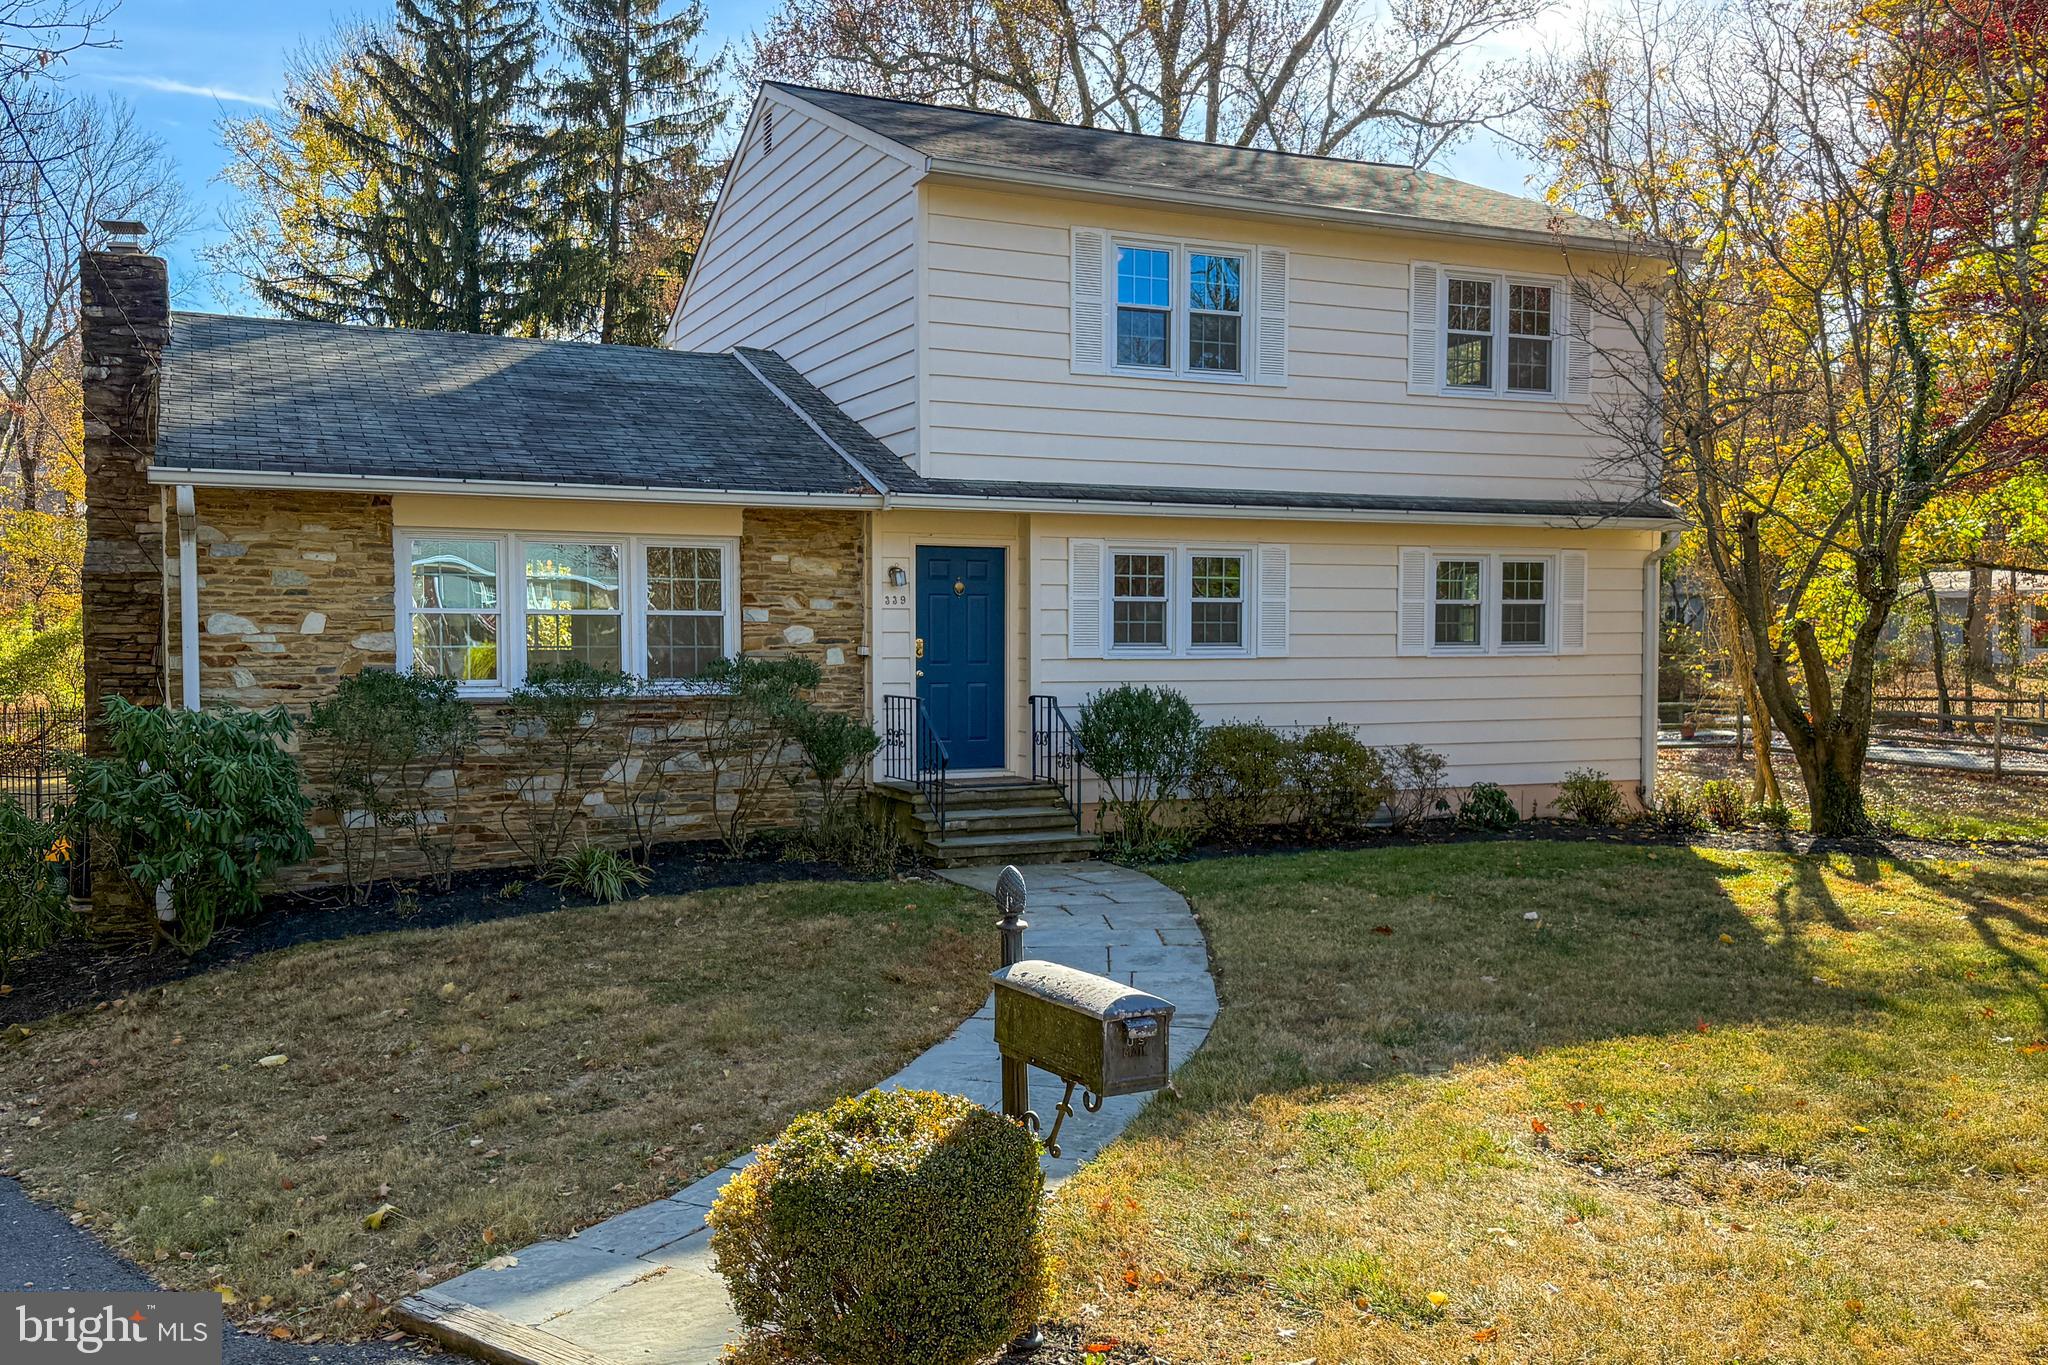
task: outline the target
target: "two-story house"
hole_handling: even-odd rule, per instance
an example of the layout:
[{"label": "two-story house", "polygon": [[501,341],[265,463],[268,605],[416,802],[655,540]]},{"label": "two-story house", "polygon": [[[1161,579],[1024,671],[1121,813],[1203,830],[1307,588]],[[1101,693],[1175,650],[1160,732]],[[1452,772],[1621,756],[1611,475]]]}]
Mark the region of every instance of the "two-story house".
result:
[{"label": "two-story house", "polygon": [[1455,783],[1492,779],[1540,803],[1568,768],[1599,767],[1632,790],[1654,767],[1644,681],[1654,641],[1653,557],[1673,519],[1647,488],[1614,482],[1591,415],[1624,343],[1568,283],[1566,251],[1597,257],[1626,243],[1609,226],[1411,168],[1218,147],[770,83],[761,93],[668,334],[681,350],[772,349],[925,481],[873,516],[875,692],[919,697],[958,769],[1024,774],[1031,754],[1033,694],[1072,706],[1100,687],[1128,679],[1176,686],[1210,718],[1256,717],[1279,726],[1347,721],[1373,744],[1424,743],[1449,755]]},{"label": "two-story house", "polygon": [[[1349,723],[1376,746],[1417,742],[1445,753],[1455,785],[1490,779],[1539,808],[1569,768],[1596,767],[1633,793],[1653,772],[1656,560],[1675,519],[1649,489],[1611,480],[1596,433],[1616,337],[1570,284],[1568,261],[1622,249],[1619,233],[1534,202],[1400,167],[1209,146],[772,84],[759,93],[662,351],[169,312],[162,263],[129,241],[84,260],[89,553],[85,588],[89,698],[304,707],[365,666],[452,676],[486,719],[473,769],[450,775],[447,821],[468,863],[507,859],[504,699],[538,663],[573,658],[634,673],[687,730],[703,663],[738,650],[815,658],[826,703],[872,716],[888,738],[877,779],[946,800],[953,857],[1071,850],[1072,820],[1032,777],[1058,776],[1063,721],[1095,690],[1130,679],[1177,687],[1210,719]],[[686,762],[661,820],[676,838],[704,833],[724,796]],[[334,876],[329,827],[307,879]],[[618,813],[591,792],[592,829]]]}]

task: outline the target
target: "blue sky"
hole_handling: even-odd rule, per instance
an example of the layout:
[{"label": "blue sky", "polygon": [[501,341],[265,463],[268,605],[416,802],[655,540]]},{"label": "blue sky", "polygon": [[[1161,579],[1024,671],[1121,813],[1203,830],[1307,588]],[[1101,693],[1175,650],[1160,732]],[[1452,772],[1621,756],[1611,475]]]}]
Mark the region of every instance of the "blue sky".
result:
[{"label": "blue sky", "polygon": [[[277,97],[287,56],[303,42],[321,38],[349,16],[389,12],[381,0],[337,6],[291,0],[123,0],[109,27],[114,46],[75,55],[65,76],[78,93],[115,93],[134,103],[141,123],[161,138],[178,164],[199,211],[197,230],[168,250],[179,306],[252,312],[250,301],[233,281],[206,278],[197,255],[201,246],[219,237],[222,209],[231,196],[218,178],[224,159],[216,129],[220,119],[258,112]],[[1503,191],[1527,192],[1528,165],[1487,138],[1459,149],[1438,169]],[[771,10],[770,0],[707,0],[706,50],[744,38]],[[1524,44],[1533,34],[1506,35],[1493,46],[1503,52]]]}]

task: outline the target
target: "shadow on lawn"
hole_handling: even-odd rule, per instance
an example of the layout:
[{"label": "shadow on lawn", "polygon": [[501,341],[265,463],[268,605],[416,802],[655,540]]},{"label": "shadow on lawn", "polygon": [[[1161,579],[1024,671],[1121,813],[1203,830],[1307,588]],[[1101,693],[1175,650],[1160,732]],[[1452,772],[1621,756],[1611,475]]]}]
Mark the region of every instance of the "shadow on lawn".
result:
[{"label": "shadow on lawn", "polygon": [[[2048,952],[2048,921],[2032,905],[2019,899],[2025,893],[2006,869],[1968,864],[1955,873],[1922,863],[1900,862],[1897,869],[1928,890],[1961,904],[1963,917],[1984,946],[1999,956],[2011,970],[2011,980],[2023,989],[2031,1003],[2041,1032],[2048,1035]],[[2029,952],[2021,940],[2031,938],[2034,951]]]},{"label": "shadow on lawn", "polygon": [[[1865,856],[1788,858],[1778,885],[1746,889],[1747,914],[1728,889],[1734,880],[1771,876],[1769,870],[1701,850],[1495,844],[1212,862],[1161,871],[1193,900],[1210,939],[1223,1006],[1215,1033],[1177,1078],[1181,1101],[1152,1105],[1148,1125],[1270,1095],[1418,1075],[1606,1040],[1686,1036],[1697,1030],[1842,1019],[1883,1007],[1881,977],[1844,976],[1837,961],[1822,978],[1814,934],[1865,934],[1878,928],[1845,906],[1822,872],[1870,886],[1894,866],[1921,880],[1926,869]],[[1942,882],[1922,884],[1975,905],[1974,922],[1997,944],[1996,922],[2047,935],[2048,926],[2019,906]],[[2003,948],[2017,965],[2033,960],[2009,942]]]}]

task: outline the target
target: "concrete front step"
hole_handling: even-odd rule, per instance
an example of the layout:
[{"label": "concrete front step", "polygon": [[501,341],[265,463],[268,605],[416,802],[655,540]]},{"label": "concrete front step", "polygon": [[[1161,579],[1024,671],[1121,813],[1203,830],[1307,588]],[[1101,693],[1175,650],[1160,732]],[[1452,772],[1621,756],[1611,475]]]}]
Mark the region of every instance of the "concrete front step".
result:
[{"label": "concrete front step", "polygon": [[[1064,805],[985,808],[956,808],[949,805],[946,812],[946,835],[957,831],[980,833],[1001,831],[1020,832],[1062,830],[1073,832],[1076,826],[1073,815]],[[913,816],[918,827],[928,836],[938,836],[940,832],[935,814],[920,813]]]},{"label": "concrete front step", "polygon": [[1075,834],[1069,826],[1066,830],[1023,833],[974,834],[949,831],[945,836],[925,841],[925,851],[941,866],[970,866],[991,863],[1026,861],[1073,861],[1093,857],[1099,850],[1099,839],[1092,835]]},{"label": "concrete front step", "polygon": [[1099,850],[1099,839],[1075,831],[1073,816],[1057,786],[1020,780],[975,780],[948,787],[945,828],[941,832],[936,812],[923,793],[911,787],[883,785],[877,793],[895,806],[911,841],[940,866],[964,866],[1027,860],[1068,861],[1090,857]]}]

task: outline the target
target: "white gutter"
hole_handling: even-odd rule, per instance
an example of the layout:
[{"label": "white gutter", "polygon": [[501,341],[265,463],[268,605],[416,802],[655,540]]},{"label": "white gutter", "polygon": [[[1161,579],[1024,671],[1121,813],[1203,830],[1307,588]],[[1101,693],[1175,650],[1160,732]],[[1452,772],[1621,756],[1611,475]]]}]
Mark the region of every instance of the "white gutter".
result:
[{"label": "white gutter", "polygon": [[1431,510],[1328,508],[1225,503],[1194,504],[1162,499],[1127,500],[1094,498],[998,497],[930,493],[815,494],[751,490],[706,490],[538,481],[450,479],[278,471],[201,470],[152,467],[149,480],[159,484],[276,490],[297,489],[370,493],[421,493],[675,505],[721,505],[883,510],[889,508],[961,511],[1036,512],[1102,516],[1153,514],[1209,519],[1440,525],[1515,525],[1577,530],[1665,530],[1676,517],[1628,516],[1592,519],[1564,514]]},{"label": "white gutter", "polygon": [[196,509],[194,487],[188,483],[176,485],[174,495],[179,545],[179,592],[181,705],[185,711],[200,710],[199,624],[198,615],[199,584],[196,557]]},{"label": "white gutter", "polygon": [[1658,707],[1659,657],[1661,641],[1661,563],[1677,546],[1681,532],[1667,529],[1662,534],[1658,548],[1647,556],[1644,564],[1643,601],[1644,622],[1641,754],[1641,793],[1646,808],[1655,801],[1658,752]]}]

